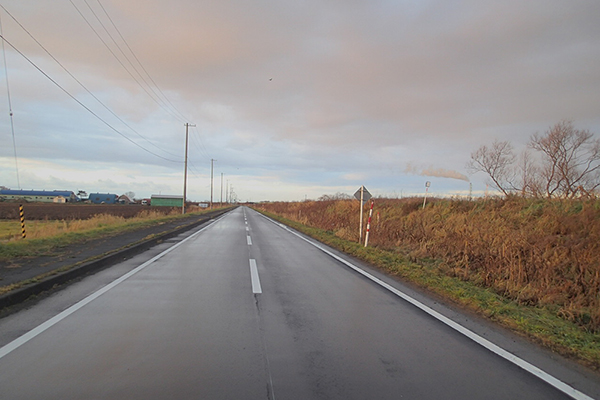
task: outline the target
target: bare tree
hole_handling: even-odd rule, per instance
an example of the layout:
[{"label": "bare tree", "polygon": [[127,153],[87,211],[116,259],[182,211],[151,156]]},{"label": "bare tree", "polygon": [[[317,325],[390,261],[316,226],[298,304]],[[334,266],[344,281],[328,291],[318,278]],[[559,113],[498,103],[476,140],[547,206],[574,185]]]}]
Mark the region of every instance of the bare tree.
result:
[{"label": "bare tree", "polygon": [[514,154],[513,147],[509,141],[501,141],[495,140],[490,148],[484,145],[471,154],[471,159],[467,166],[470,171],[474,173],[479,172],[483,172],[487,174],[491,180],[493,185],[505,195],[515,190],[514,184],[515,170],[513,165],[516,158]]},{"label": "bare tree", "polygon": [[539,169],[536,164],[534,155],[532,153],[529,149],[525,149],[519,156],[518,159],[517,172],[519,181],[518,186],[520,188],[521,194],[524,197],[528,196],[539,197],[542,191],[542,186],[539,175]]},{"label": "bare tree", "polygon": [[543,181],[543,190],[547,197],[573,197],[583,192],[588,193],[595,191],[600,185],[600,140],[593,138],[593,134],[587,130],[579,130],[574,128],[571,121],[562,121],[550,128],[544,135],[534,134],[531,138],[529,146],[542,153],[543,163],[541,167],[540,176]]}]

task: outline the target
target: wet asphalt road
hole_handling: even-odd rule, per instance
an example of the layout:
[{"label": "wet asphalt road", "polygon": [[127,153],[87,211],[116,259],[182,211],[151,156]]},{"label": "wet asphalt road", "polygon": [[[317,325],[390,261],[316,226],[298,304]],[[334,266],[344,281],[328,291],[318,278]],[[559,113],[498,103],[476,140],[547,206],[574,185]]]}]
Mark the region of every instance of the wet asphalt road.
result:
[{"label": "wet asphalt road", "polygon": [[[563,399],[569,397],[525,371],[494,354],[353,271],[320,250],[249,209],[239,207],[156,260],[146,264],[92,299],[75,305],[31,340],[19,337],[45,315],[55,315],[71,306],[70,297],[84,297],[118,276],[95,276],[42,302],[33,308],[0,321],[1,346],[16,338],[18,347],[9,344],[0,350],[0,399],[437,399]],[[166,243],[157,252],[174,244]],[[111,274],[119,274],[119,266]]]}]

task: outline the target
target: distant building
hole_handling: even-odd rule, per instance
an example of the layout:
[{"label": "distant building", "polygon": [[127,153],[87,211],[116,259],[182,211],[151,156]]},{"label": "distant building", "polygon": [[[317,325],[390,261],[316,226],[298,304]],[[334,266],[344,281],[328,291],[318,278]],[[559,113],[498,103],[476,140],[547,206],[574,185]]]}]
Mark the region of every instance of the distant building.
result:
[{"label": "distant building", "polygon": [[183,205],[183,195],[151,195],[151,206],[161,206],[182,207]]},{"label": "distant building", "polygon": [[107,194],[99,193],[90,193],[88,197],[89,201],[95,204],[115,204],[118,200],[119,196],[115,194],[111,194],[105,193]]},{"label": "distant building", "polygon": [[117,201],[121,204],[135,204],[135,201],[127,195],[123,194],[124,195],[119,196]]},{"label": "distant building", "polygon": [[74,202],[79,201],[79,198],[71,191],[66,191],[56,190],[52,191],[38,190],[20,190],[2,189],[0,192],[0,199],[5,200],[21,200],[29,202],[63,203]]}]

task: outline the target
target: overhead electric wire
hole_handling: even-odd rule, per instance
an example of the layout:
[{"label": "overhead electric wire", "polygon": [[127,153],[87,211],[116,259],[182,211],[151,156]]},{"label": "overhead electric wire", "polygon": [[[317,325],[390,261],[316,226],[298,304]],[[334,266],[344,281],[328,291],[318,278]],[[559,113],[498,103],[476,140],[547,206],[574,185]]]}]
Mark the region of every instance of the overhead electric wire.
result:
[{"label": "overhead electric wire", "polygon": [[92,110],[84,104],[63,87],[57,82],[53,79],[30,59],[23,53],[19,50],[9,41],[3,36],[5,35],[0,35],[0,38],[5,42],[11,47],[35,68],[54,84],[81,106],[91,114],[103,123],[109,128],[124,138],[148,153],[167,161],[179,163],[183,163],[183,161],[177,160],[173,160],[166,158],[147,149],[124,134],[115,128]]},{"label": "overhead electric wire", "polygon": [[[194,168],[191,168],[188,164],[188,171],[196,178],[201,179],[201,173],[199,172]],[[188,161],[189,163],[189,160]]]},{"label": "overhead electric wire", "polygon": [[[11,99],[8,72],[4,40],[2,40],[2,45],[3,59],[5,72],[7,92],[11,129],[14,154],[16,172],[17,184],[18,188],[21,189],[19,171],[17,152],[15,133],[14,126],[14,121],[12,107],[12,103]],[[0,36],[3,36],[3,27],[0,19]]]},{"label": "overhead electric wire", "polygon": [[148,96],[160,107],[176,119],[182,122],[187,122],[186,120],[182,119],[177,115],[160,103],[139,81],[124,64],[106,42],[98,32],[92,25],[85,16],[75,4],[72,0],[70,2],[87,24],[92,30],[104,45],[117,61],[123,68]]},{"label": "overhead electric wire", "polygon": [[203,147],[199,144],[198,143],[198,139],[192,136],[191,144],[195,151],[196,149],[204,159],[205,160],[210,160],[211,157]]},{"label": "overhead electric wire", "polygon": [[[116,118],[133,132],[146,141],[151,145],[164,152],[172,156],[177,157],[179,156],[165,150],[154,143],[142,135],[133,128],[111,109],[106,105],[96,96],[80,81],[57,59],[22,25],[4,6],[0,4],[0,7],[24,30],[37,45],[41,48],[72,78],[90,95],[100,104]],[[12,118],[12,111],[11,116]]]},{"label": "overhead electric wire", "polygon": [[[90,5],[87,0],[83,0],[92,14],[96,19],[100,25],[127,62],[133,69],[146,86],[152,91],[157,100],[163,102],[163,105],[167,105],[166,104],[147,81],[130,59],[113,36],[109,31],[98,15]],[[106,11],[104,10],[104,11],[106,15]],[[117,55],[113,53],[115,56]],[[123,67],[125,66],[121,64]],[[176,115],[170,114],[174,116]]]},{"label": "overhead electric wire", "polygon": [[[195,145],[197,145],[199,149],[207,159],[211,158],[207,150],[202,141],[201,135],[197,127],[194,126],[192,132],[192,139],[193,137],[192,143],[194,142],[194,138],[198,143]],[[194,134],[195,132],[196,136]]]},{"label": "overhead electric wire", "polygon": [[[166,102],[170,105],[172,109],[180,115],[184,120],[188,121],[191,120],[178,110],[161,89],[152,77],[148,72],[126,40],[119,29],[114,22],[102,4],[100,0],[97,0],[98,3],[116,31],[135,59],[146,75],[154,85],[159,92],[163,97]],[[152,89],[150,85],[148,86]]]}]

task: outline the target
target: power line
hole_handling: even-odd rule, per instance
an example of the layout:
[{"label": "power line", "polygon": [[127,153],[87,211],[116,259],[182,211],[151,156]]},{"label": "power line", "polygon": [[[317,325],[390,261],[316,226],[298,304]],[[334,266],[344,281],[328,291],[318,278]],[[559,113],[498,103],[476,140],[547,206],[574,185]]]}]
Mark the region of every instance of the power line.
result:
[{"label": "power line", "polygon": [[[157,94],[152,87],[148,83],[144,77],[139,71],[126,54],[102,21],[98,15],[90,5],[87,0],[83,0],[92,14],[106,33],[116,47],[123,56],[128,63],[133,69],[141,79],[146,86],[153,92],[157,100],[164,102]],[[108,15],[100,3],[99,3],[106,15]],[[109,16],[109,20],[112,21]],[[123,68],[125,66],[122,64]],[[115,56],[117,55],[113,53]]]},{"label": "power line", "polygon": [[197,174],[196,177],[199,178],[200,178],[201,172],[198,171],[198,167],[190,160],[188,158],[188,162],[190,165],[189,169]]},{"label": "power line", "polygon": [[[7,92],[10,119],[12,136],[15,163],[17,183],[18,188],[21,189],[19,174],[18,160],[17,153],[15,134],[14,127],[14,122],[11,99],[9,82],[8,73],[4,41],[3,39],[2,44],[3,59],[5,72]],[[0,36],[3,36],[3,26],[0,20]]]},{"label": "power line", "polygon": [[[152,77],[148,72],[126,40],[102,4],[100,0],[96,0],[113,26],[126,46],[146,75],[154,85],[159,92],[163,97],[166,102],[171,106],[173,110],[179,114],[184,120],[190,120],[178,110],[164,93]],[[154,93],[154,91],[150,85],[149,86]]]},{"label": "power line", "polygon": [[206,148],[203,143],[201,135],[197,127],[194,127],[193,131],[197,135],[192,135],[192,138],[196,140],[198,148],[206,159],[210,159],[211,158]]},{"label": "power line", "polygon": [[90,95],[109,112],[122,123],[133,132],[151,145],[164,152],[168,154],[173,156],[178,157],[178,156],[165,150],[152,142],[148,139],[142,135],[133,128],[111,109],[106,105],[96,96],[78,79],[55,57],[21,24],[4,6],[0,4],[0,6],[30,37],[37,45],[41,48],[72,78]]},{"label": "power line", "polygon": [[[183,122],[185,121],[162,104],[149,92],[131,72],[119,58],[89,21],[75,4],[72,0],[70,2],[87,24],[117,61],[123,68],[148,96],[160,107],[165,111],[175,118]],[[92,9],[92,12],[96,17],[105,30],[107,30],[102,23],[95,14]],[[89,8],[89,5],[86,0],[86,4]],[[120,47],[117,45],[118,49]]]},{"label": "power line", "polygon": [[176,160],[172,160],[161,156],[147,149],[124,134],[115,128],[79,100],[64,88],[57,82],[53,79],[31,60],[23,53],[19,50],[9,41],[3,36],[5,35],[0,35],[0,38],[5,42],[11,47],[35,68],[54,84],[81,106],[90,113],[112,130],[124,138],[148,153],[153,155],[164,160],[172,162],[180,163],[183,161]]}]

